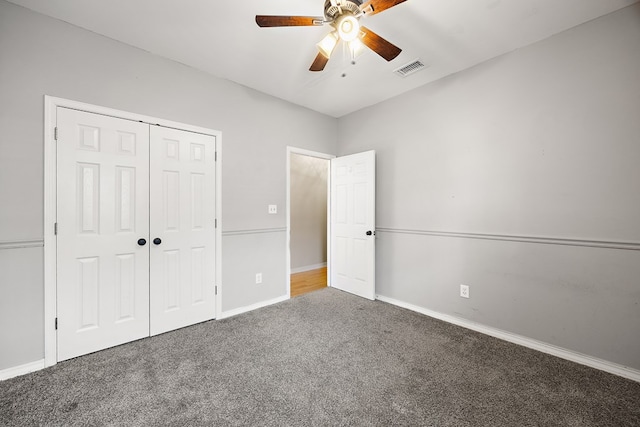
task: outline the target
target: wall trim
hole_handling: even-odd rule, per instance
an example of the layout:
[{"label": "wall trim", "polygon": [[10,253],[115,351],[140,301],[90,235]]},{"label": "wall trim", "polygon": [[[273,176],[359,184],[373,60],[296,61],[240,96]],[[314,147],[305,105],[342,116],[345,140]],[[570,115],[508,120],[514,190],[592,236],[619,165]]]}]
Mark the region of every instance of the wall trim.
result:
[{"label": "wall trim", "polygon": [[313,264],[315,265],[310,265],[294,268],[291,269],[291,274],[299,273],[318,269],[322,268],[327,267],[327,262],[323,262],[325,263]]},{"label": "wall trim", "polygon": [[540,341],[492,327],[484,325],[465,319],[445,314],[381,295],[376,296],[379,301],[387,303],[429,316],[437,319],[500,339],[580,364],[603,371],[638,382],[640,382],[640,371],[629,367],[570,350]]},{"label": "wall trim", "polygon": [[44,239],[26,239],[24,240],[4,241],[0,241],[0,250],[11,249],[18,249],[29,248],[44,247]]},{"label": "wall trim", "polygon": [[640,242],[592,240],[572,238],[554,237],[525,236],[481,233],[457,232],[442,231],[420,230],[403,229],[379,227],[375,231],[385,233],[406,234],[445,237],[504,241],[511,241],[528,243],[571,246],[614,249],[640,251]]},{"label": "wall trim", "polygon": [[287,294],[279,297],[269,300],[259,302],[251,305],[238,308],[219,313],[221,314],[215,320],[220,320],[231,317],[265,307],[285,301],[291,298]]},{"label": "wall trim", "polygon": [[2,370],[0,370],[0,381],[2,381],[19,376],[34,372],[45,368],[45,359],[40,360],[13,367]]},{"label": "wall trim", "polygon": [[272,233],[285,232],[287,228],[282,227],[278,228],[273,228],[257,229],[239,230],[223,231],[221,236],[249,235],[252,234],[259,234]]}]

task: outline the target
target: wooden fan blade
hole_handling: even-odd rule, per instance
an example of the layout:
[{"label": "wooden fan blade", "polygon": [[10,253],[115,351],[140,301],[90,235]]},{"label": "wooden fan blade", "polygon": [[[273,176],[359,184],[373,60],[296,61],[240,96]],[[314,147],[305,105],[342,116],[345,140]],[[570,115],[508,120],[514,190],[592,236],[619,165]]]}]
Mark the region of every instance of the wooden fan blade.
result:
[{"label": "wooden fan blade", "polygon": [[360,6],[360,10],[366,15],[373,15],[381,12],[402,3],[407,0],[369,0],[364,3]]},{"label": "wooden fan blade", "polygon": [[386,60],[390,61],[397,57],[401,52],[402,50],[364,26],[361,26],[361,33],[360,38],[361,42]]},{"label": "wooden fan blade", "polygon": [[329,60],[329,59],[320,52],[319,52],[311,66],[309,70],[315,72],[322,71],[325,67]]},{"label": "wooden fan blade", "polygon": [[323,18],[319,17],[299,16],[283,16],[261,15],[256,15],[256,23],[261,27],[274,27],[297,26],[319,26],[323,25]]}]

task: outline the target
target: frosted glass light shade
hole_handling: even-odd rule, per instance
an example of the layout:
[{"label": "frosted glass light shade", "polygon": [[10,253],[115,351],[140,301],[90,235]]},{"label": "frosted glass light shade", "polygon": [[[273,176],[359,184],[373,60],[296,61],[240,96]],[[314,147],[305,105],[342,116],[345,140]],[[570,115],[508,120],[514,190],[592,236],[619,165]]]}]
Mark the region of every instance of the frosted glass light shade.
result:
[{"label": "frosted glass light shade", "polygon": [[338,20],[337,26],[338,32],[341,39],[347,42],[350,42],[354,40],[358,37],[360,30],[360,26],[357,18],[352,15],[345,15]]},{"label": "frosted glass light shade", "polygon": [[338,41],[338,37],[336,33],[337,32],[333,32],[328,34],[317,44],[319,50],[325,57],[329,58],[336,45]]}]

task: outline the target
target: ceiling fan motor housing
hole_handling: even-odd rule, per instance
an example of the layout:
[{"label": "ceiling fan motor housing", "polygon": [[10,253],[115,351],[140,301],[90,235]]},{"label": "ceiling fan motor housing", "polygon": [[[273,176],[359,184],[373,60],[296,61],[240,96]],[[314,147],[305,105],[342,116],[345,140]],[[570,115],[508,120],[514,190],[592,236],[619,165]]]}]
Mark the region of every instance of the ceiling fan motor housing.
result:
[{"label": "ceiling fan motor housing", "polygon": [[360,12],[360,5],[362,4],[362,0],[326,0],[324,8],[325,12],[324,13],[326,20],[330,21],[334,20],[343,14],[347,12],[356,15]]}]

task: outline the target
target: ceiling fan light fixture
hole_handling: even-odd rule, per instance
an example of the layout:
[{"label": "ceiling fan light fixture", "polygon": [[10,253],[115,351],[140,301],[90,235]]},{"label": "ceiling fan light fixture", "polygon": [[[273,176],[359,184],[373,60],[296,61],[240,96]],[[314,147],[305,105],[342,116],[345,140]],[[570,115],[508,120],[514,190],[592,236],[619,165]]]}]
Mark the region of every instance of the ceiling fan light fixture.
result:
[{"label": "ceiling fan light fixture", "polygon": [[358,19],[354,16],[350,14],[344,14],[338,21],[336,26],[339,34],[340,38],[346,42],[350,42],[354,40],[359,36],[360,32],[360,25]]},{"label": "ceiling fan light fixture", "polygon": [[356,39],[348,43],[349,51],[351,55],[351,60],[354,61],[359,55],[363,53],[365,47],[364,45],[359,38],[356,38]]},{"label": "ceiling fan light fixture", "polygon": [[408,1],[406,0],[322,0],[324,4],[324,18],[309,16],[283,15],[256,15],[256,22],[259,27],[293,27],[316,26],[328,24],[334,29],[317,44],[318,52],[309,70],[316,72],[324,70],[329,59],[338,44],[343,40],[351,56],[351,60],[355,65],[355,57],[359,55],[362,44],[387,61],[393,60],[401,53],[401,49],[364,26],[360,25],[359,19],[363,16],[376,14]]},{"label": "ceiling fan light fixture", "polygon": [[338,37],[335,31],[326,35],[317,45],[319,50],[326,58],[330,57],[338,41]]}]

